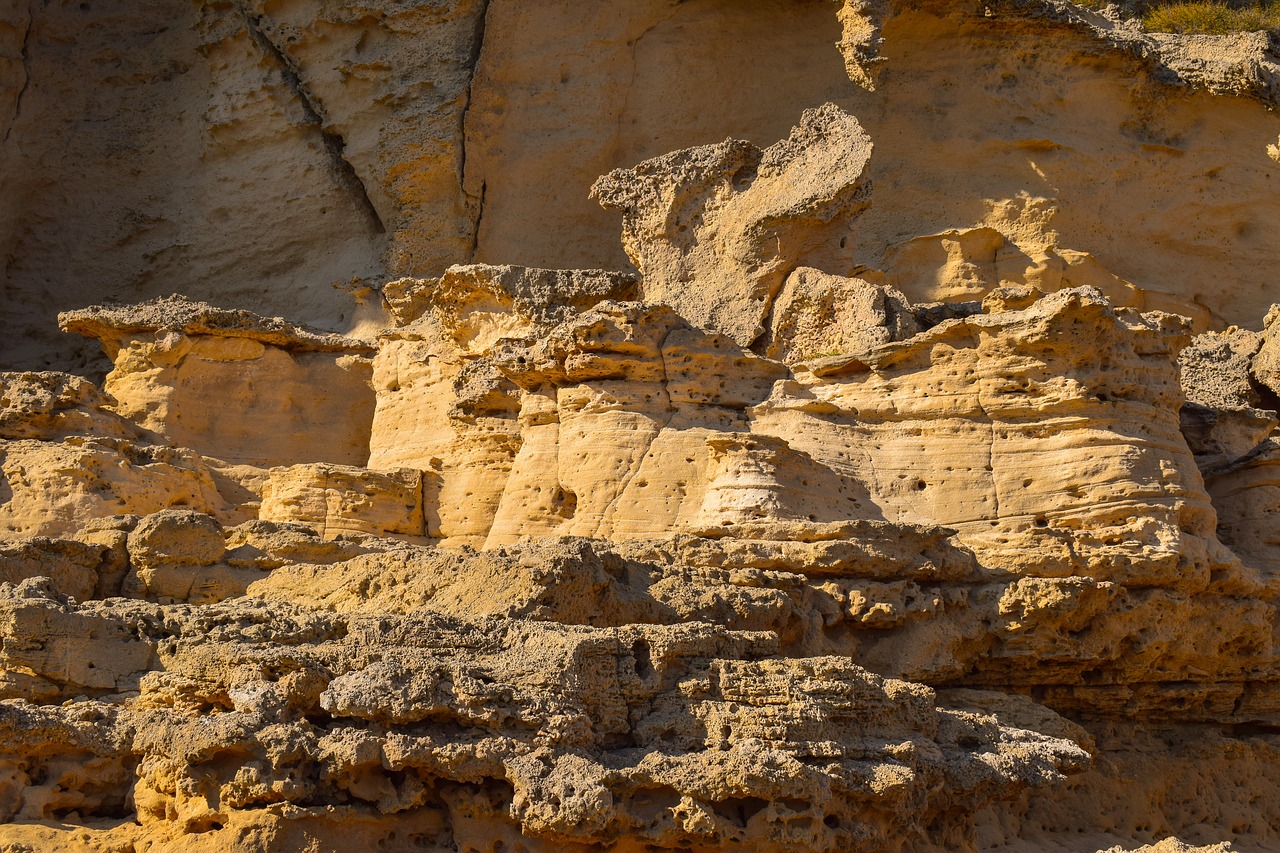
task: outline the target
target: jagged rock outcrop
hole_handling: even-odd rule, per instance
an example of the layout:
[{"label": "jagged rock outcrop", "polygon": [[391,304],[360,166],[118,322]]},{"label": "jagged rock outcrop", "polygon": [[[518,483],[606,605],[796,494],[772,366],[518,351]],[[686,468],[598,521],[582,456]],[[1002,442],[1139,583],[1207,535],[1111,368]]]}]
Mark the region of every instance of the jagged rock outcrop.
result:
[{"label": "jagged rock outcrop", "polygon": [[52,441],[75,435],[95,435],[120,439],[141,438],[146,434],[138,425],[114,412],[111,407],[115,401],[102,393],[86,378],[69,374],[49,372],[32,373],[3,372],[0,376],[0,437],[6,440],[29,439]]},{"label": "jagged rock outcrop", "polygon": [[[395,470],[312,463],[284,467],[222,466],[199,456],[219,435],[190,432],[194,449],[175,449],[66,377],[16,377],[9,412],[10,438],[9,540],[5,553],[5,722],[39,761],[13,752],[7,810],[16,819],[99,821],[136,813],[139,839],[200,838],[306,818],[321,838],[379,837],[378,815],[406,814],[436,826],[431,844],[607,847],[624,838],[659,845],[899,849],[904,838],[981,850],[970,815],[977,808],[1082,827],[1064,772],[1111,791],[1130,765],[1183,761],[1172,746],[1108,753],[1098,736],[1147,739],[1143,720],[1229,732],[1268,725],[1280,706],[1274,577],[1258,519],[1270,492],[1247,480],[1244,503],[1216,485],[1266,456],[1267,439],[1220,467],[1225,441],[1183,440],[1189,410],[1267,414],[1257,378],[1261,341],[1242,332],[1191,337],[1186,319],[1116,307],[1097,289],[996,288],[980,303],[915,307],[898,291],[805,269],[778,294],[765,356],[691,324],[667,306],[631,301],[626,278],[473,267],[396,288],[401,323],[378,342],[374,373],[449,364],[434,385],[383,383],[367,440],[402,454]],[[86,463],[37,464],[72,446],[184,461],[111,483],[117,500],[95,503],[56,480]],[[451,425],[428,459],[411,432],[434,423]],[[52,771],[71,760],[100,768],[89,785]],[[65,434],[79,428],[136,431],[134,440]],[[1170,792],[1152,786],[1130,796],[1163,810]],[[472,460],[505,446],[502,467],[476,471]],[[199,496],[168,478],[181,470],[205,483]],[[110,844],[120,829],[99,829],[84,844]],[[1246,753],[1268,767],[1262,741]]]},{"label": "jagged rock outcrop", "polygon": [[1182,428],[1202,470],[1211,471],[1219,465],[1235,461],[1250,452],[1278,426],[1275,412],[1262,406],[1262,387],[1253,376],[1253,366],[1262,344],[1258,334],[1245,330],[1234,329],[1223,333],[1207,333],[1196,338],[1179,356],[1180,379],[1185,398],[1181,412]]},{"label": "jagged rock outcrop", "polygon": [[1267,267],[1276,250],[1269,147],[1276,145],[1275,59],[1261,34],[1214,37],[1143,33],[1135,24],[1061,0],[994,4],[979,10],[948,3],[708,2],[704,5],[642,0],[619,10],[583,9],[579,3],[460,0],[425,8],[375,0],[353,9],[327,1],[295,7],[249,1],[202,7],[160,0],[128,9],[49,6],[19,0],[0,20],[0,144],[5,149],[0,184],[11,203],[0,214],[0,258],[8,320],[23,330],[4,342],[10,368],[79,369],[95,352],[58,339],[49,320],[57,312],[100,301],[105,292],[129,303],[181,290],[195,297],[347,330],[372,332],[381,319],[373,286],[405,276],[436,277],[451,264],[478,261],[553,268],[619,267],[626,263],[611,216],[586,196],[598,176],[676,151],[734,138],[764,149],[787,134],[802,110],[830,102],[856,118],[877,147],[866,177],[878,190],[874,207],[842,227],[847,252],[842,266],[808,261],[836,274],[883,268],[896,247],[921,237],[985,226],[1048,270],[1080,252],[1151,297],[1239,324],[1254,322],[1269,307]]},{"label": "jagged rock outcrop", "polygon": [[[963,8],[947,2],[544,2],[204,4],[151,0],[128,9],[25,3],[0,21],[0,255],[7,336],[0,380],[0,849],[82,851],[844,851],[1254,851],[1280,846],[1280,414],[1280,296],[1276,292],[1274,57],[1263,37],[1165,37],[1059,0]],[[53,328],[100,344],[111,371]]]},{"label": "jagged rock outcrop", "polygon": [[763,151],[739,139],[678,152],[603,176],[592,188],[592,194],[604,207],[623,213],[623,246],[640,273],[644,298],[669,305],[695,325],[725,334],[739,344],[747,347],[764,331],[763,323],[787,273],[830,239],[869,203],[870,186],[863,176],[872,152],[871,141],[856,120],[831,103],[805,113],[788,138]]},{"label": "jagged rock outcrop", "polygon": [[[929,688],[883,679],[838,658],[772,660],[769,635],[730,632],[695,623],[676,627],[576,628],[549,623],[467,622],[426,612],[404,617],[313,616],[280,604],[209,606],[198,615],[142,604],[68,605],[31,582],[12,589],[2,605],[7,625],[18,623],[48,650],[64,652],[88,624],[97,629],[88,668],[67,668],[56,656],[9,651],[4,665],[28,667],[53,695],[81,694],[62,714],[30,705],[5,705],[3,723],[13,739],[41,739],[43,759],[14,764],[5,802],[7,818],[110,814],[122,805],[100,792],[101,775],[87,787],[56,771],[73,751],[87,751],[119,776],[111,750],[142,756],[133,798],[144,827],[174,823],[198,833],[236,825],[234,816],[289,803],[326,802],[344,811],[454,814],[454,843],[477,847],[516,837],[517,828],[539,846],[610,843],[625,836],[665,846],[692,842],[715,845],[752,840],[766,850],[797,843],[816,849],[855,843],[867,849],[892,849],[895,836],[945,821],[945,798],[958,788],[974,801],[1007,798],[1028,784],[1045,784],[1088,763],[1081,732],[1060,719],[1050,735],[1016,728],[965,695],[938,697]],[[98,742],[88,744],[73,721],[103,706]],[[1054,715],[1004,700],[1043,727]],[[509,820],[477,822],[464,817],[505,807]],[[269,626],[275,646],[263,646],[253,636]],[[135,692],[122,708],[108,697],[122,690]]]}]

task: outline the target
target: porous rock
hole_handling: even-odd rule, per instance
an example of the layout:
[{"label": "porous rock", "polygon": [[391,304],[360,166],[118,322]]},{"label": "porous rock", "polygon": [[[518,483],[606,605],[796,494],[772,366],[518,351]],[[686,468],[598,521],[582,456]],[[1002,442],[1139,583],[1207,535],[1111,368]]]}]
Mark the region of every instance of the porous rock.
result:
[{"label": "porous rock", "polygon": [[867,204],[870,190],[864,175],[873,145],[857,120],[832,103],[806,112],[788,138],[764,150],[740,139],[678,152],[603,176],[592,188],[592,195],[606,207],[623,213],[623,244],[641,274],[644,298],[669,304],[697,326],[725,334],[740,345],[749,345],[762,333],[769,308],[787,274],[801,257],[824,244],[833,230]]},{"label": "porous rock", "polygon": [[[1280,846],[1280,689],[1276,310],[1275,61],[1266,36],[1148,34],[1122,10],[1046,0],[966,6],[948,1],[463,1],[11,4],[0,12],[0,267],[5,323],[0,380],[0,849],[126,851],[873,851],[921,853],[1269,850]],[[55,327],[98,341],[110,365]]]}]

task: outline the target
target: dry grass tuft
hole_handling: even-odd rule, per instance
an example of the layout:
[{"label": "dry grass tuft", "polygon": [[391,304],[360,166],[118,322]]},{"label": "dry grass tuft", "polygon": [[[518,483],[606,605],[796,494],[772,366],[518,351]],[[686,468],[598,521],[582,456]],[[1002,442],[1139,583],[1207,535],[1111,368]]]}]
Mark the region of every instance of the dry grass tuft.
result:
[{"label": "dry grass tuft", "polygon": [[1230,33],[1280,29],[1280,0],[1271,0],[1253,6],[1241,7],[1231,7],[1219,2],[1206,2],[1202,0],[1191,2],[1175,2],[1152,7],[1143,15],[1143,24],[1148,31],[1157,32],[1224,35]]}]

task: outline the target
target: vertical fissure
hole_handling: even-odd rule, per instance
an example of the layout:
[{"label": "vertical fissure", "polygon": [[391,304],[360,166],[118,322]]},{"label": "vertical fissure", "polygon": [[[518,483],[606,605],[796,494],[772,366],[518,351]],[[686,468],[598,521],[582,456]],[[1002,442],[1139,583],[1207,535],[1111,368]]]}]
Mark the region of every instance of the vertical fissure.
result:
[{"label": "vertical fissure", "polygon": [[478,198],[471,243],[469,260],[474,263],[478,254],[479,242],[484,211],[485,200],[487,192],[487,182],[482,180],[480,191]]},{"label": "vertical fissure", "polygon": [[15,104],[12,118],[5,132],[2,142],[7,142],[21,115],[23,100],[29,86],[31,75],[30,45],[34,27],[34,13],[29,2],[28,7],[27,22],[20,51],[23,74],[23,81],[15,99]]},{"label": "vertical fissure", "polygon": [[459,151],[458,180],[460,190],[464,198],[474,202],[475,208],[472,218],[472,235],[469,261],[474,262],[477,255],[487,187],[486,183],[482,179],[479,195],[471,196],[467,191],[467,134],[466,123],[473,101],[473,91],[484,43],[491,0],[482,0],[475,24],[469,58],[469,74],[462,107],[459,116]]},{"label": "vertical fissure", "polygon": [[375,232],[381,234],[386,232],[386,227],[370,197],[366,186],[353,166],[345,155],[345,139],[339,134],[327,129],[323,110],[304,82],[297,63],[266,34],[262,26],[263,16],[253,14],[242,4],[237,5],[246,23],[247,31],[264,53],[275,61],[286,84],[298,100],[306,122],[317,130],[339,180],[351,193],[366,213]]}]

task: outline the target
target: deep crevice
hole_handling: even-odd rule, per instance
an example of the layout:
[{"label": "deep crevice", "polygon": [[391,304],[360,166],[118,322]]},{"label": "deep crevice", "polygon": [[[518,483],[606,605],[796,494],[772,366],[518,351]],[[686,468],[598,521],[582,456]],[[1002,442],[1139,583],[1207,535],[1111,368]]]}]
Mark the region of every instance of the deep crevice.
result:
[{"label": "deep crevice", "polygon": [[286,83],[299,102],[306,122],[316,128],[331,159],[334,169],[340,180],[355,197],[368,216],[375,232],[381,234],[386,233],[386,227],[370,197],[367,188],[352,164],[345,156],[345,140],[341,135],[326,129],[323,111],[303,83],[299,68],[292,58],[266,35],[262,26],[264,16],[251,14],[241,2],[237,7],[246,22],[247,31],[264,53],[275,60]]},{"label": "deep crevice", "polygon": [[[458,177],[459,187],[464,197],[468,197],[466,188],[467,150],[466,122],[473,102],[473,89],[484,42],[490,5],[490,0],[482,0],[475,26],[468,63],[469,71],[468,80],[464,95],[463,105],[459,115],[459,156]],[[483,216],[487,183],[482,180],[479,196],[475,197],[476,208],[472,226],[472,236],[469,261],[474,262],[477,254],[480,234],[480,227]]]},{"label": "deep crevice", "polygon": [[20,50],[23,72],[23,81],[15,99],[14,112],[3,138],[0,142],[7,142],[21,115],[23,100],[31,79],[30,43],[34,28],[34,14],[29,2],[28,6],[27,25]]},{"label": "deep crevice", "polygon": [[487,183],[482,180],[476,210],[469,256],[469,261],[474,264],[478,251],[482,220],[484,213],[485,200],[487,192]]}]

